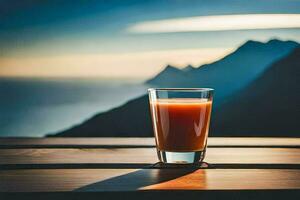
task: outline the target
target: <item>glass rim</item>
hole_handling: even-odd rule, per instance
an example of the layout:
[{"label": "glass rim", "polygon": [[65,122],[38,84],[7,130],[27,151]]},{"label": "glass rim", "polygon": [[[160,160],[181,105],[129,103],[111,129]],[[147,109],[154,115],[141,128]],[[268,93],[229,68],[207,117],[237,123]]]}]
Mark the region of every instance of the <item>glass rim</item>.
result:
[{"label": "glass rim", "polygon": [[155,91],[170,91],[185,92],[211,92],[215,90],[211,88],[150,88],[149,87],[148,92]]}]

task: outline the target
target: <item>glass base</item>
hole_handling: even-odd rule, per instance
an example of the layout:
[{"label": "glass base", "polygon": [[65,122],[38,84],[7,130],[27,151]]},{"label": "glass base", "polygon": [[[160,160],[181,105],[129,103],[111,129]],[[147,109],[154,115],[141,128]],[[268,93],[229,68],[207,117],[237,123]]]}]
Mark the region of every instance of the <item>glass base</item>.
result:
[{"label": "glass base", "polygon": [[202,162],[205,156],[205,150],[201,151],[189,152],[176,152],[162,151],[158,150],[158,156],[160,161],[164,163],[177,164],[194,164]]}]

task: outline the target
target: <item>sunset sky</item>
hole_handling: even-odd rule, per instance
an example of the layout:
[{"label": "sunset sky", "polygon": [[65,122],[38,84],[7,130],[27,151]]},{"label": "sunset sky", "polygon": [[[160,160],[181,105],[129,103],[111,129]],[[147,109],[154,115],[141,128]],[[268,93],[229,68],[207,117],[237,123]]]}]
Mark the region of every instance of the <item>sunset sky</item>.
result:
[{"label": "sunset sky", "polygon": [[184,0],[136,0],[84,1],[80,0],[68,1],[33,1],[27,0],[21,1],[0,1],[0,76],[19,77],[83,77],[144,78],[152,76],[169,64],[181,67],[191,64],[196,66],[216,60],[231,52],[241,44],[250,39],[264,41],[275,38],[300,42],[300,1],[295,0],[253,1],[236,0],[208,1]]}]

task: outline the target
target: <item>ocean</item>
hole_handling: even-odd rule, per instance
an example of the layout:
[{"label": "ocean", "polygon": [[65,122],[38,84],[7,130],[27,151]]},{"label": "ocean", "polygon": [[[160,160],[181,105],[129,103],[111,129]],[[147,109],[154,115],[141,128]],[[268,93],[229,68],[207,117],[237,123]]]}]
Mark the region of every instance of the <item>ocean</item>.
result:
[{"label": "ocean", "polygon": [[0,78],[0,137],[8,136],[13,137],[41,137],[49,133],[55,133],[73,126],[88,119],[97,113],[106,111],[123,104],[133,98],[137,97],[146,93],[148,86],[137,80],[118,80],[96,79],[40,79],[18,78],[11,79],[5,78]]}]

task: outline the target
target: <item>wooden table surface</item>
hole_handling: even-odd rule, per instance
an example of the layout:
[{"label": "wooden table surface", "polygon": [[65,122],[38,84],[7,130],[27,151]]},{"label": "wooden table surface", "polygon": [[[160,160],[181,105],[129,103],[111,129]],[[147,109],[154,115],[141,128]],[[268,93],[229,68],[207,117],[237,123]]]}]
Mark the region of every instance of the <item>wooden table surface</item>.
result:
[{"label": "wooden table surface", "polygon": [[153,138],[28,138],[24,139],[10,138],[1,138],[0,143],[0,199],[61,199],[97,199],[101,198],[114,199],[134,198],[151,199],[155,198],[178,199],[191,197],[241,199],[276,199],[293,197],[300,199],[300,138],[209,138],[207,153],[205,161],[209,164],[201,167],[165,167],[158,164]]}]

